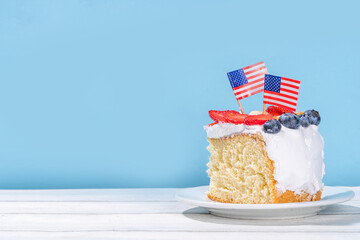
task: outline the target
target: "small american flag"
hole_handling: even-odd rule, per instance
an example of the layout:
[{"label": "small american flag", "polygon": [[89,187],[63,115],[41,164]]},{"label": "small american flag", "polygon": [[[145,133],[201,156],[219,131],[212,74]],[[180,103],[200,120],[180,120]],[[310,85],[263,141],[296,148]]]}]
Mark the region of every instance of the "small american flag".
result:
[{"label": "small american flag", "polygon": [[269,104],[274,105],[294,111],[296,110],[297,103],[300,84],[300,81],[287,78],[281,77],[265,74],[264,89],[264,99],[263,104]]},{"label": "small american flag", "polygon": [[263,61],[258,63],[257,63],[241,69],[227,73],[231,85],[237,100],[241,100],[242,99],[261,92],[264,90],[264,76],[267,72],[267,69]]}]

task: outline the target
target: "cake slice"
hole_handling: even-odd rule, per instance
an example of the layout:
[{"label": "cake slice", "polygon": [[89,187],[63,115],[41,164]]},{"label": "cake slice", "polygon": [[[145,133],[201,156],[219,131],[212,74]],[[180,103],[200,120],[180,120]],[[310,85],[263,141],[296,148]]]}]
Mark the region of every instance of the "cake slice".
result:
[{"label": "cake slice", "polygon": [[[324,173],[323,154],[324,143],[317,126],[321,120],[316,111],[311,110],[301,114],[285,113],[280,116],[266,115],[253,115],[233,117],[230,115],[239,115],[241,114],[217,111],[222,116],[222,120],[205,127],[209,144],[208,149],[211,155],[208,165],[208,174],[210,178],[210,188],[207,196],[214,201],[230,203],[256,204],[313,201],[320,200],[323,186],[322,179]],[[220,118],[209,114],[216,121]]]}]

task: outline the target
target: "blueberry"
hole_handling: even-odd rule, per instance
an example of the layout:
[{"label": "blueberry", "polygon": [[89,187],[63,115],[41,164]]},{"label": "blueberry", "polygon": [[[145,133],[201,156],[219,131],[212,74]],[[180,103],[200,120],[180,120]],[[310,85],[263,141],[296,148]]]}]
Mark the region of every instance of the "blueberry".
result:
[{"label": "blueberry", "polygon": [[300,124],[300,117],[293,113],[284,113],[280,116],[279,121],[283,126],[284,126],[288,128],[295,129],[299,128]]},{"label": "blueberry", "polygon": [[315,125],[319,125],[319,124],[321,120],[321,118],[318,111],[312,110],[308,110],[306,111],[305,111],[303,115],[308,117],[310,122],[310,124]]},{"label": "blueberry", "polygon": [[304,115],[300,115],[300,125],[304,127],[308,127],[310,124],[310,120],[308,116]]},{"label": "blueberry", "polygon": [[266,121],[264,125],[263,124],[263,128],[264,132],[273,134],[278,133],[281,129],[281,125],[279,121],[274,119],[272,120],[270,120]]}]

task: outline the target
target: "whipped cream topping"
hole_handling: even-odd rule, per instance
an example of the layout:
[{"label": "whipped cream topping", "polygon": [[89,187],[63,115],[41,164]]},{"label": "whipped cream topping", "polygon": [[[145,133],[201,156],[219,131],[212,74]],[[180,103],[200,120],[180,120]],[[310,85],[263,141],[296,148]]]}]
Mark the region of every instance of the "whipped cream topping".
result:
[{"label": "whipped cream topping", "polygon": [[257,125],[249,126],[242,124],[237,125],[230,123],[221,123],[211,126],[204,126],[208,138],[220,138],[227,137],[242,133],[247,134],[255,134],[260,133],[265,141],[265,145],[269,158],[273,160],[275,169],[274,178],[277,182],[276,187],[278,191],[283,192],[287,190],[294,191],[296,195],[305,191],[310,194],[314,194],[323,188],[322,178],[325,173],[324,169],[325,167],[323,162],[324,156],[324,140],[318,130],[318,126],[314,125],[305,128],[301,126],[297,129],[292,129],[282,126],[281,131],[276,134],[265,133],[262,129],[263,125]]}]

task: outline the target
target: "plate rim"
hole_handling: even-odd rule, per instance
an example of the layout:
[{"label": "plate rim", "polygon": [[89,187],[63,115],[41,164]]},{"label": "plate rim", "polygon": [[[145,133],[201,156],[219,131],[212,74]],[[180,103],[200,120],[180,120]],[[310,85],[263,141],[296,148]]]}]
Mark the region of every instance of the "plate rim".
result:
[{"label": "plate rim", "polygon": [[[230,203],[226,203],[218,202],[210,200],[209,202],[204,200],[201,201],[187,198],[180,195],[184,192],[193,191],[197,191],[202,188],[207,188],[208,190],[209,185],[180,189],[176,194],[175,197],[178,201],[186,203],[195,206],[216,209],[227,209],[250,210],[264,210],[268,209],[272,210],[279,209],[304,208],[319,207],[325,207],[331,205],[345,202],[351,200],[355,196],[355,192],[349,189],[342,189],[345,187],[331,187],[337,189],[338,188],[340,192],[331,195],[342,194],[343,196],[333,198],[329,199],[322,199],[318,201],[303,202],[287,203],[263,204],[250,204]],[[206,189],[203,194],[207,199],[206,193],[205,195]]]}]

